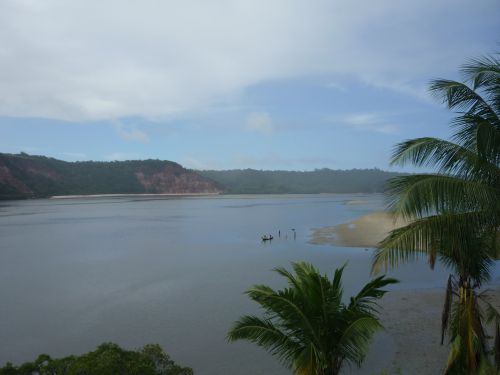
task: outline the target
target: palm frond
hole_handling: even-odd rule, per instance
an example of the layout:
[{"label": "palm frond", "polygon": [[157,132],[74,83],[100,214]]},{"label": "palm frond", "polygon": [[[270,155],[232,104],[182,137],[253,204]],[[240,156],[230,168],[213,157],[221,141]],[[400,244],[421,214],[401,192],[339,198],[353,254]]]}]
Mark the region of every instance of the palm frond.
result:
[{"label": "palm frond", "polygon": [[484,56],[479,58],[470,60],[467,64],[462,67],[462,72],[467,80],[472,83],[475,90],[482,90],[487,96],[492,107],[497,113],[500,113],[500,62],[495,56]]},{"label": "palm frond", "polygon": [[499,166],[500,140],[500,124],[496,124],[478,115],[472,114],[465,114],[455,118],[451,124],[456,130],[451,139],[455,141],[461,146],[473,152],[483,159],[494,165]]},{"label": "palm frond", "polygon": [[387,193],[389,200],[389,208],[395,215],[400,216],[407,220],[426,217],[437,212],[465,212],[490,210],[496,206],[500,197],[500,190],[480,182],[439,174],[420,174],[416,175],[401,176],[391,179],[388,184]]},{"label": "palm frond", "polygon": [[450,353],[449,353],[446,367],[444,371],[444,375],[450,375],[455,374],[454,369],[460,356],[462,347],[462,340],[461,338],[458,334],[451,343]]},{"label": "palm frond", "polygon": [[269,350],[271,354],[278,356],[282,362],[291,367],[291,360],[302,348],[299,342],[293,340],[293,337],[282,331],[269,320],[265,320],[254,316],[244,316],[237,320],[230,329],[227,335],[228,341],[233,342],[239,340],[247,340],[257,344]]},{"label": "palm frond", "polygon": [[286,327],[293,329],[301,329],[303,335],[316,342],[320,341],[311,321],[302,307],[305,305],[302,298],[296,294],[293,290],[285,289],[270,293],[265,289],[259,289],[254,287],[246,293],[263,307],[270,318],[279,318],[284,322],[286,322]]},{"label": "palm frond", "polygon": [[466,148],[449,141],[430,137],[424,137],[405,141],[398,144],[394,148],[391,160],[391,165],[399,165],[403,166],[409,162],[416,166],[424,166],[436,168],[438,173],[443,174],[451,174],[455,176],[469,179],[478,178],[481,180],[490,180],[498,176],[498,167],[487,160],[481,158],[474,152]]},{"label": "palm frond", "polygon": [[476,92],[465,84],[464,83],[451,80],[442,79],[432,80],[429,91],[449,107],[448,108],[470,113],[474,113],[482,116],[491,121],[498,122],[499,120],[498,116],[494,109]]},{"label": "palm frond", "polygon": [[441,250],[441,254],[450,255],[454,252],[465,248],[475,237],[472,232],[474,228],[480,228],[482,223],[489,218],[474,212],[469,213],[446,213],[428,216],[414,221],[403,227],[393,230],[389,234],[379,245],[374,254],[373,265],[374,270],[393,268],[401,263],[418,260],[422,255],[427,254],[432,250],[433,246],[439,246]]},{"label": "palm frond", "polygon": [[348,306],[348,310],[359,311],[365,313],[371,313],[376,312],[376,300],[381,299],[386,292],[388,291],[381,289],[388,285],[398,283],[399,281],[393,278],[388,278],[384,275],[382,275],[373,279],[364,286],[356,296],[352,297]]},{"label": "palm frond", "polygon": [[362,316],[351,322],[345,329],[339,340],[338,346],[341,351],[341,355],[359,366],[366,355],[370,343],[374,333],[381,329],[382,327],[378,320],[371,316]]},{"label": "palm frond", "polygon": [[470,81],[474,83],[473,88],[478,89],[485,86],[488,87],[493,83],[497,83],[500,78],[500,61],[493,56],[482,56],[484,57],[470,59],[469,62],[462,66],[461,71],[464,75],[467,81]]}]

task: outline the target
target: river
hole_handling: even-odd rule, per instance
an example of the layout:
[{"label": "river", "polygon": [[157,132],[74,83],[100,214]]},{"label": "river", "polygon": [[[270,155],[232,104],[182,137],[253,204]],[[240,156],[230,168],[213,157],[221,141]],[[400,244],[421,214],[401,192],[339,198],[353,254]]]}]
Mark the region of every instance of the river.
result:
[{"label": "river", "polygon": [[[381,195],[284,195],[279,196],[230,196],[175,198],[137,198],[131,197],[0,202],[0,363],[32,360],[42,352],[55,357],[92,351],[100,342],[113,341],[127,348],[136,348],[148,343],[158,343],[180,364],[193,367],[197,375],[228,374],[289,374],[274,358],[250,343],[226,343],[225,335],[231,323],[243,314],[260,312],[243,293],[251,284],[262,283],[277,287],[283,286],[283,280],[270,270],[278,266],[290,267],[290,262],[301,260],[312,262],[326,273],[348,261],[344,279],[346,295],[356,292],[369,278],[372,249],[308,245],[312,228],[339,224],[384,207]],[[411,264],[391,274],[403,281],[396,288],[436,287],[444,285],[446,274],[439,268],[432,273],[424,264]],[[271,243],[261,243],[260,236],[269,233],[276,237]],[[361,204],[347,204],[353,200],[365,202]]]}]

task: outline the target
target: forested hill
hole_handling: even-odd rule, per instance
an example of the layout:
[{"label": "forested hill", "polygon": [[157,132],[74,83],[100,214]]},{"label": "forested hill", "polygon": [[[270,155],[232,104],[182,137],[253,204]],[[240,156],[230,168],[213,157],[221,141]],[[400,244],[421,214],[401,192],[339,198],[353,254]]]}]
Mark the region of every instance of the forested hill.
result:
[{"label": "forested hill", "polygon": [[47,197],[58,195],[127,194],[160,193],[169,194],[206,194],[219,193],[242,194],[319,193],[365,193],[382,192],[388,179],[399,174],[373,169],[336,170],[322,169],[306,172],[282,171],[263,171],[250,169],[218,171],[209,170],[203,171],[194,171],[186,169],[174,162],[157,160],[144,160],[105,162],[67,162],[42,156],[36,156],[25,154],[0,154],[0,199],[13,199]]},{"label": "forested hill", "polygon": [[265,193],[269,194],[290,193],[367,193],[382,192],[388,179],[400,175],[400,173],[388,172],[377,169],[363,169],[341,170],[322,169],[301,172],[291,171],[265,171],[249,169],[235,170],[217,171],[213,170],[197,171],[203,176],[211,179],[224,187],[226,193],[237,194],[258,194]]},{"label": "forested hill", "polygon": [[214,182],[173,162],[156,160],[108,162],[67,162],[42,156],[34,156],[23,153],[19,154],[0,154],[0,199],[14,199],[44,197],[60,195],[123,194],[158,193],[186,194],[195,193],[219,193],[223,190]]}]

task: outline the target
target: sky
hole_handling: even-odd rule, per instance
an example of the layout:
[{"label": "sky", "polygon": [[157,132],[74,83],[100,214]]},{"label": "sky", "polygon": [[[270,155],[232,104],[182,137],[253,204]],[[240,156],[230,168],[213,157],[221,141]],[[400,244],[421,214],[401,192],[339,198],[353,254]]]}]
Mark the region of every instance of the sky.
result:
[{"label": "sky", "polygon": [[0,152],[45,155],[69,161],[151,159],[172,160],[192,169],[227,169],[242,168],[295,170],[369,168],[388,169],[392,146],[406,139],[424,136],[449,137],[452,114],[426,91],[430,80],[437,78],[461,79],[458,68],[472,58],[500,52],[500,0],[187,0],[179,1],[157,0],[1,0],[0,5]]}]

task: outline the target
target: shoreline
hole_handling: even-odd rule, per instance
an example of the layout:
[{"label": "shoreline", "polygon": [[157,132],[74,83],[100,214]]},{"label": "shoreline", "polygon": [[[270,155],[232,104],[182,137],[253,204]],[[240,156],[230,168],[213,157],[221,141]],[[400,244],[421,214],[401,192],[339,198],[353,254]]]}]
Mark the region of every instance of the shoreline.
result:
[{"label": "shoreline", "polygon": [[220,193],[132,193],[128,194],[105,194],[73,195],[66,195],[52,196],[47,199],[67,199],[90,198],[102,198],[125,197],[178,197],[201,196],[217,196],[222,194]]},{"label": "shoreline", "polygon": [[[66,195],[44,196],[29,196],[18,197],[0,198],[0,202],[15,201],[37,200],[52,199],[67,199],[90,198],[123,197],[170,197],[187,197],[191,196],[195,197],[199,196],[216,197],[237,197],[241,198],[264,197],[310,197],[341,196],[355,196],[378,195],[382,193],[362,193],[358,192],[354,193],[234,193],[219,192],[215,193],[127,193],[105,194],[76,194]],[[351,200],[345,203],[351,205],[361,205],[365,204],[365,201],[359,200]]]}]

